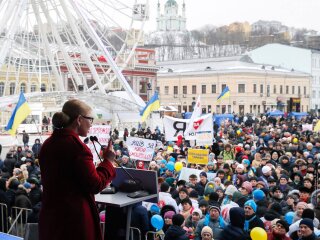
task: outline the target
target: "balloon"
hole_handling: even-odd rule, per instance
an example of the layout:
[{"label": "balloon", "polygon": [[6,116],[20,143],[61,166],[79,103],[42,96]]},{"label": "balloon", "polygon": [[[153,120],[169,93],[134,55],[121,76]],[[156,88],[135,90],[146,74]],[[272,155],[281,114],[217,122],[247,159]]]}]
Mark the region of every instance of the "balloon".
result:
[{"label": "balloon", "polygon": [[236,131],[237,135],[240,135],[242,133],[240,132],[242,131],[238,130]]},{"label": "balloon", "polygon": [[298,139],[296,138],[294,138],[293,141],[293,143],[298,143]]},{"label": "balloon", "polygon": [[167,167],[168,170],[173,171],[174,171],[175,167],[174,163],[172,162],[168,162],[166,167]]},{"label": "balloon", "polygon": [[100,218],[100,222],[105,222],[105,211],[101,211],[103,212],[100,212],[99,216]]},{"label": "balloon", "polygon": [[164,224],[164,220],[163,219],[160,215],[156,214],[157,215],[153,215],[151,219],[151,224],[156,230],[157,231],[161,230]]},{"label": "balloon", "polygon": [[290,225],[292,224],[295,213],[293,212],[288,212],[286,213],[284,218],[286,222]]},{"label": "balloon", "polygon": [[250,233],[250,235],[252,239],[253,240],[267,240],[267,234],[265,230],[264,229],[259,227],[256,227],[252,229]]},{"label": "balloon", "polygon": [[171,157],[170,156],[169,161],[174,162],[177,160],[173,157]]},{"label": "balloon", "polygon": [[183,167],[183,166],[182,162],[176,162],[175,165],[175,169],[176,171],[180,171]]}]

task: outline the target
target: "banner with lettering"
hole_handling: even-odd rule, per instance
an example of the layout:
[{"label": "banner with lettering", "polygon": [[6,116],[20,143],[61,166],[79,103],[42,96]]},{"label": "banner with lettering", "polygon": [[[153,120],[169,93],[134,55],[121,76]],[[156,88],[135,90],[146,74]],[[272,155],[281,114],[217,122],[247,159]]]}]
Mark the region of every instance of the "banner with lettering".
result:
[{"label": "banner with lettering", "polygon": [[213,140],[213,122],[211,114],[207,114],[196,119],[193,123],[192,131],[185,135],[184,134],[187,128],[189,123],[189,119],[182,119],[165,116],[163,121],[165,130],[165,138],[169,141],[177,141],[177,136],[182,135],[187,140],[196,140],[196,145],[198,146],[211,145]]},{"label": "banner with lettering", "polygon": [[203,164],[208,164],[208,160],[209,150],[207,149],[188,149],[188,163]]},{"label": "banner with lettering", "polygon": [[[109,139],[110,139],[111,125],[93,125],[90,129],[87,137],[90,138],[90,136],[96,136],[101,145],[108,145]],[[94,146],[92,142],[90,140],[88,143],[88,147],[89,147],[93,155],[94,162],[100,161],[99,160],[99,159],[94,148]],[[100,145],[97,143],[95,143],[97,150],[99,153],[101,148]]]},{"label": "banner with lettering", "polygon": [[143,139],[145,138],[128,137],[126,142],[129,152],[130,158],[136,160],[151,161],[153,156],[155,147],[156,147],[157,143],[155,140]]}]

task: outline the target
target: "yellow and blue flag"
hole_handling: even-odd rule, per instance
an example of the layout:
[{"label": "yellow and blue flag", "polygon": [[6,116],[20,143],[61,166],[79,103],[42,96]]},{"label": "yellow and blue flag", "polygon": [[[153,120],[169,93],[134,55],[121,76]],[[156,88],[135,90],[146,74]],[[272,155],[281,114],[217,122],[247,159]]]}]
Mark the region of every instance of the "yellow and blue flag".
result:
[{"label": "yellow and blue flag", "polygon": [[152,111],[155,111],[159,109],[160,107],[160,103],[158,95],[158,94],[157,90],[155,93],[149,101],[145,107],[140,113],[141,117],[141,122],[144,122],[148,117]]},{"label": "yellow and blue flag", "polygon": [[16,134],[16,130],[18,127],[26,118],[31,112],[31,110],[27,102],[23,93],[21,91],[20,95],[19,100],[16,106],[8,123],[5,129],[7,131],[12,135],[14,135]]},{"label": "yellow and blue flag", "polygon": [[230,91],[227,85],[223,90],[222,92],[218,97],[217,101],[220,101],[226,98],[230,97]]}]

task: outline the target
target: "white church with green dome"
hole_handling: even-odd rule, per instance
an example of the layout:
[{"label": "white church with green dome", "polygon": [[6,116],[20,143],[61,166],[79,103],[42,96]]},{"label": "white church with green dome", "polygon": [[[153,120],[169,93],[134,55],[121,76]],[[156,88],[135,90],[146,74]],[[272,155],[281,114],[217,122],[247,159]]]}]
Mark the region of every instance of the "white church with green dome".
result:
[{"label": "white church with green dome", "polygon": [[179,15],[179,7],[178,3],[174,0],[167,0],[164,6],[164,11],[162,15],[161,12],[161,5],[159,0],[158,0],[157,15],[157,31],[186,31],[186,19],[185,12],[186,8],[184,0],[183,1],[182,6],[181,15]]}]

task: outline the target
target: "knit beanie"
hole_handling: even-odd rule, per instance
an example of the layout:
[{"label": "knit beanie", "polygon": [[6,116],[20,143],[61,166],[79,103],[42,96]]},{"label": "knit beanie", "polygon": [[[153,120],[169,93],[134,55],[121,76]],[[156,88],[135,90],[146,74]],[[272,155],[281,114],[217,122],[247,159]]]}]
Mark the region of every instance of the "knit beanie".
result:
[{"label": "knit beanie", "polygon": [[253,199],[257,201],[261,200],[265,197],[265,193],[261,190],[259,189],[257,189],[253,191]]},{"label": "knit beanie", "polygon": [[248,206],[252,208],[255,213],[257,211],[257,207],[256,203],[252,200],[247,200],[249,201],[245,202],[244,206]]},{"label": "knit beanie", "polygon": [[301,217],[302,219],[307,218],[311,219],[313,220],[315,216],[315,214],[314,210],[307,208],[305,209],[304,209]]},{"label": "knit beanie", "polygon": [[173,217],[174,214],[175,216],[175,212],[173,211],[167,211],[164,215],[164,219],[172,219]]},{"label": "knit beanie", "polygon": [[173,214],[172,221],[173,225],[180,226],[183,224],[184,220],[184,219],[183,215],[179,214],[175,214],[174,216]]},{"label": "knit beanie", "polygon": [[205,233],[207,233],[211,235],[211,237],[213,237],[213,233],[212,229],[208,226],[204,226],[201,231],[201,235]]},{"label": "knit beanie", "polygon": [[301,220],[299,224],[300,227],[302,224],[307,226],[313,231],[314,231],[314,227],[313,220],[308,218],[305,218]]},{"label": "knit beanie", "polygon": [[221,210],[219,205],[217,204],[213,204],[209,206],[209,211],[212,209],[216,209],[219,213],[220,215]]},{"label": "knit beanie", "polygon": [[283,220],[279,220],[275,223],[280,224],[285,228],[286,232],[290,231],[289,230],[289,226],[287,222]]}]

